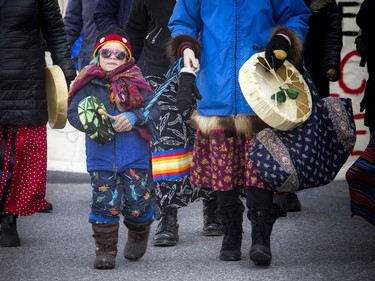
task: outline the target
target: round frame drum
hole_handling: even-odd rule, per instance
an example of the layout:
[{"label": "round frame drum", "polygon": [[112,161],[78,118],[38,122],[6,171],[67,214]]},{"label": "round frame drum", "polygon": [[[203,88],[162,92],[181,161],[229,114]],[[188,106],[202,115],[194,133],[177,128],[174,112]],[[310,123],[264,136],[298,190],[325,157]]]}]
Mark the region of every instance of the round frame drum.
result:
[{"label": "round frame drum", "polygon": [[241,68],[239,72],[239,83],[243,94],[247,102],[257,115],[266,123],[273,128],[284,131],[293,129],[307,120],[311,113],[312,107],[312,100],[310,90],[304,79],[297,69],[287,60],[277,71],[269,67],[265,57],[265,53],[261,52],[253,55]]},{"label": "round frame drum", "polygon": [[63,71],[61,69],[58,65],[54,65],[45,67],[45,75],[46,91],[48,110],[48,123],[52,129],[62,129],[65,127],[67,120],[67,107],[68,89]]}]

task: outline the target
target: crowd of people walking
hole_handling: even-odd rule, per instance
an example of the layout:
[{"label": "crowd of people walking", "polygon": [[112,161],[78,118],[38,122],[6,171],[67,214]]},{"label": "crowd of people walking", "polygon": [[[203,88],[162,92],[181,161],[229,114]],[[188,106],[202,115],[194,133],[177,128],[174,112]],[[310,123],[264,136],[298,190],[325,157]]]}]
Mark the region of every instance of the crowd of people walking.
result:
[{"label": "crowd of people walking", "polygon": [[[121,217],[128,232],[123,255],[128,260],[140,260],[146,252],[152,222],[159,221],[151,244],[158,247],[177,246],[179,239],[178,209],[192,204],[202,203],[202,234],[208,236],[223,236],[217,252],[221,261],[236,261],[242,259],[242,239],[252,239],[248,257],[257,266],[268,266],[272,263],[271,238],[275,221],[289,211],[302,211],[296,192],[286,192],[265,178],[249,154],[258,143],[257,136],[260,132],[272,128],[259,117],[243,96],[238,76],[241,68],[250,57],[263,51],[266,72],[277,75],[287,59],[300,72],[319,99],[329,98],[329,84],[339,80],[342,43],[341,13],[335,0],[291,1],[233,1],[159,0],[68,0],[66,13],[63,18],[57,1],[37,0],[14,1],[0,0],[0,59],[5,62],[0,65],[0,134],[2,141],[0,152],[0,247],[16,247],[22,245],[17,230],[17,217],[53,209],[46,200],[47,132],[48,112],[44,73],[46,65],[44,52],[50,52],[53,63],[62,69],[69,94],[67,102],[67,119],[72,126],[85,134],[86,167],[91,179],[92,196],[87,218],[93,229],[94,269],[113,269],[116,265],[117,247]],[[361,105],[365,112],[365,124],[371,132],[371,139],[364,153],[346,173],[350,191],[352,212],[375,225],[374,186],[375,151],[374,144],[373,90],[371,40],[367,40],[366,59],[369,76]],[[372,1],[364,0],[357,16],[357,24],[367,36],[371,37],[371,16],[375,10]],[[72,48],[80,36],[82,40],[78,57],[78,70],[73,65]],[[243,237],[244,210],[252,228],[250,237]],[[336,174],[337,170],[327,170],[326,165],[321,173]],[[293,191],[299,191],[301,184],[295,184]],[[346,159],[336,164],[341,168]],[[358,198],[364,193],[365,201]]]}]

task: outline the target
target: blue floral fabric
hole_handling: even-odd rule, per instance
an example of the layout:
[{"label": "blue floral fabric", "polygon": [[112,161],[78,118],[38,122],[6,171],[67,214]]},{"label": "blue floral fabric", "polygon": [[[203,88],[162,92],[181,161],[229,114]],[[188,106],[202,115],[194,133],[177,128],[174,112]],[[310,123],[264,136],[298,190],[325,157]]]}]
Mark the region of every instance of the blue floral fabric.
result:
[{"label": "blue floral fabric", "polygon": [[351,100],[346,98],[329,97],[320,99],[307,71],[303,71],[305,80],[311,91],[313,102],[311,116],[301,125],[291,131],[282,131],[268,127],[258,134],[250,152],[249,156],[261,177],[276,190],[280,192],[293,192],[304,189],[322,186],[331,182],[347,160],[354,146],[356,139],[356,131]]}]

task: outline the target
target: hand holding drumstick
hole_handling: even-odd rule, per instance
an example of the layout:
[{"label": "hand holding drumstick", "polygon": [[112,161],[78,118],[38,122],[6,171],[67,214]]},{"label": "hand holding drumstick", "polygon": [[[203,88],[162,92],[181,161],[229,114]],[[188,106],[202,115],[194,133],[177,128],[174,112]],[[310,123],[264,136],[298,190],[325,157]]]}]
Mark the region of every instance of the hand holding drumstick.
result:
[{"label": "hand holding drumstick", "polygon": [[137,120],[138,119],[134,112],[124,112],[116,116],[113,116],[109,114],[104,110],[100,108],[101,109],[98,109],[98,114],[107,116],[110,120],[112,124],[113,129],[117,132],[119,132],[130,131]]}]

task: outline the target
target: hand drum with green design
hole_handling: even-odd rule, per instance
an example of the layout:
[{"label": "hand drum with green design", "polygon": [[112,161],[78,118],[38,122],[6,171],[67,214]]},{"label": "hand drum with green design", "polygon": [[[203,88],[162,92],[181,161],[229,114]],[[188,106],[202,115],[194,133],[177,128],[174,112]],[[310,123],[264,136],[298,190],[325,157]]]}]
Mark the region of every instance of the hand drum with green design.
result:
[{"label": "hand drum with green design", "polygon": [[274,128],[283,131],[291,130],[304,123],[310,117],[312,110],[312,100],[310,90],[302,75],[287,59],[282,66],[276,71],[268,65],[264,52],[253,54],[244,64],[239,71],[239,82],[243,96],[249,105],[253,110],[265,123]]},{"label": "hand drum with green design", "polygon": [[115,133],[113,129],[110,121],[108,117],[104,115],[100,115],[98,112],[98,109],[102,109],[106,111],[104,104],[95,97],[93,96],[89,96],[79,102],[78,109],[79,117],[82,124],[85,132],[89,135],[89,137],[99,144],[104,144],[112,140],[113,140]]}]

